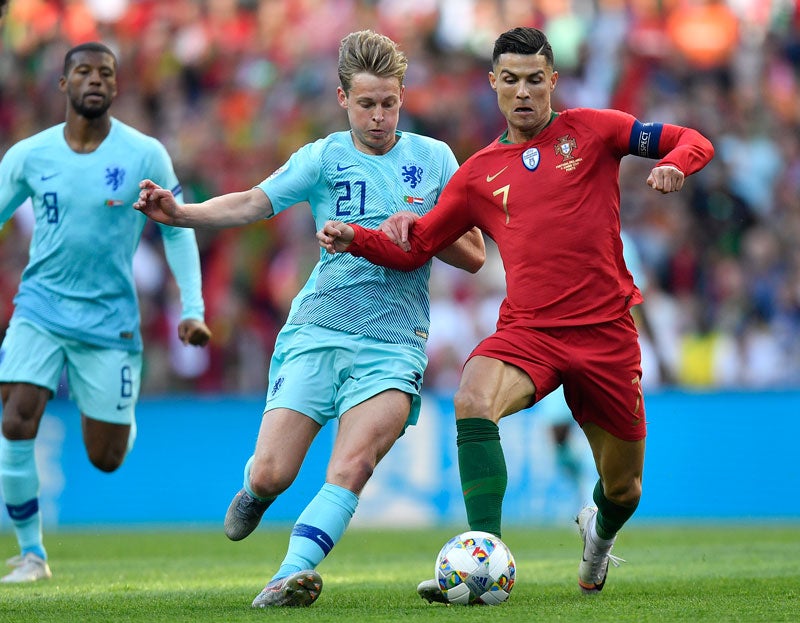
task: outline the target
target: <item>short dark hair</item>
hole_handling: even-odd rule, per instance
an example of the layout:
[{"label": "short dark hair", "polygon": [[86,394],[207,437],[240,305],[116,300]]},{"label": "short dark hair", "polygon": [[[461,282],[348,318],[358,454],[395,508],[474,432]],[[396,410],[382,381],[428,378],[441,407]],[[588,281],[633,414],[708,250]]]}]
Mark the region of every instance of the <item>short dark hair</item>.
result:
[{"label": "short dark hair", "polygon": [[69,72],[73,56],[78,53],[86,51],[91,52],[97,52],[109,54],[114,60],[115,69],[117,65],[116,56],[110,48],[104,44],[97,42],[86,42],[73,47],[65,54],[64,62],[63,75],[66,76]]},{"label": "short dark hair", "polygon": [[554,64],[553,50],[546,36],[541,30],[531,27],[518,27],[502,33],[495,41],[492,58],[492,66],[496,65],[500,56],[505,53],[529,55],[544,55],[548,66],[552,68]]}]

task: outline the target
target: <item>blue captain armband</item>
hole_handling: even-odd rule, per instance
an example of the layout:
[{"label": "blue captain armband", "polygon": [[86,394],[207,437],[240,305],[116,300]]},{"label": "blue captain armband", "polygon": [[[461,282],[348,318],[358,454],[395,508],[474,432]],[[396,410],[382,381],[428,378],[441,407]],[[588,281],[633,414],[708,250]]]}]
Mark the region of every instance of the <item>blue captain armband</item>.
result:
[{"label": "blue captain armband", "polygon": [[654,159],[660,158],[658,148],[663,126],[661,123],[643,123],[637,120],[633,124],[631,131],[629,142],[629,153],[634,155]]}]

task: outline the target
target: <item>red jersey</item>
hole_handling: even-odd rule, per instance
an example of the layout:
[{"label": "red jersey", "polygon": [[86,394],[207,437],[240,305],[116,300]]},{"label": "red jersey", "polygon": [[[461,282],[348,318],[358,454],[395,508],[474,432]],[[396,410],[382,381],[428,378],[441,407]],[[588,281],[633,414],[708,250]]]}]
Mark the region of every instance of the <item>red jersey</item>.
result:
[{"label": "red jersey", "polygon": [[403,251],[381,232],[354,226],[355,238],[347,251],[387,267],[409,270],[421,265],[475,225],[496,242],[506,271],[506,296],[500,308],[498,328],[513,325],[541,328],[593,324],[617,319],[643,298],[623,260],[619,211],[619,164],[628,153],[662,160],[657,164],[674,166],[688,176],[704,167],[714,154],[710,141],[692,129],[666,124],[643,124],[627,113],[613,110],[573,109],[559,113],[543,131],[526,143],[510,144],[497,140],[468,159],[446,185],[437,205],[414,224],[410,238],[411,252]]}]

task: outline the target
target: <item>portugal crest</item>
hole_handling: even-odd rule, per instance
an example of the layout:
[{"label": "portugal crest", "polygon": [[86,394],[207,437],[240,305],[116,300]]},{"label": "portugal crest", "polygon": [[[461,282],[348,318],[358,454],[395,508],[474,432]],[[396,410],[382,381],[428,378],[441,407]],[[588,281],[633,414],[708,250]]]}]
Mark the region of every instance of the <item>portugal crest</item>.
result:
[{"label": "portugal crest", "polygon": [[577,143],[575,139],[568,135],[558,138],[555,147],[555,153],[562,156],[564,163],[575,158],[572,153],[577,147]]},{"label": "portugal crest", "polygon": [[569,172],[574,170],[579,166],[583,159],[575,156],[573,152],[577,149],[577,141],[569,135],[565,135],[557,139],[554,147],[556,155],[560,155],[563,159],[556,167],[557,169]]}]

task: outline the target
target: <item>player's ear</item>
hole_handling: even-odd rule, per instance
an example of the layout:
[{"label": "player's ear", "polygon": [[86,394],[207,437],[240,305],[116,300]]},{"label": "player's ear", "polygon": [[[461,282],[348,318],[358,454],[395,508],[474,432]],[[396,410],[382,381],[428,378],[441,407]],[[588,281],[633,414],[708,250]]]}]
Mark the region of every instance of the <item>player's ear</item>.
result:
[{"label": "player's ear", "polygon": [[347,95],[342,87],[338,85],[337,90],[337,97],[339,104],[342,108],[347,109],[348,107]]},{"label": "player's ear", "polygon": [[491,88],[496,91],[496,77],[493,71],[488,72],[488,77]]}]

